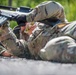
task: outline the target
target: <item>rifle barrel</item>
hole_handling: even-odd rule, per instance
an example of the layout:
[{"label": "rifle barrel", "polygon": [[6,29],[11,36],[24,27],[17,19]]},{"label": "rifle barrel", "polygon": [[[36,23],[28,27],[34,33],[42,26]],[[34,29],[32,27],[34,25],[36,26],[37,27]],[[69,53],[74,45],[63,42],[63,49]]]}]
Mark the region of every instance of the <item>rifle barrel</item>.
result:
[{"label": "rifle barrel", "polygon": [[15,11],[17,8],[10,6],[8,6],[0,5],[0,9],[12,10]]}]

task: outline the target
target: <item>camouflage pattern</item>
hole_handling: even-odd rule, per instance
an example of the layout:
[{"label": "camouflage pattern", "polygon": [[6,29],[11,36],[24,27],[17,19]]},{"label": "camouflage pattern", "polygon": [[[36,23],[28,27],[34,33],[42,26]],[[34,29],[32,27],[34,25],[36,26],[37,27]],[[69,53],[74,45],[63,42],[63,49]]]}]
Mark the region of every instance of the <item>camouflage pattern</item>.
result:
[{"label": "camouflage pattern", "polygon": [[65,35],[72,37],[74,39],[76,39],[76,21],[74,21],[72,22],[61,29],[60,32],[61,32]]},{"label": "camouflage pattern", "polygon": [[58,36],[59,34],[57,30],[58,30],[57,27],[56,27],[52,29],[52,27],[48,25],[46,25],[42,23],[36,23],[37,27],[33,30],[32,34],[29,36],[28,43],[28,47],[32,55],[36,56],[40,50],[41,49],[42,49],[49,40],[51,36],[51,40],[52,39]]},{"label": "camouflage pattern", "polygon": [[8,49],[4,48],[1,44],[0,46],[0,55]]},{"label": "camouflage pattern", "polygon": [[[60,22],[67,22],[66,19],[63,6],[60,4],[56,2],[48,1],[46,2],[44,2],[40,4],[37,6],[36,7],[34,10],[29,13],[26,17],[27,21],[30,22],[35,21],[33,22],[37,21],[44,20],[44,19],[56,17],[58,19],[62,21]],[[59,36],[61,34],[58,34],[58,31],[56,28],[57,31],[55,31],[55,30],[50,27],[52,26],[48,26],[43,23],[39,23],[35,25],[37,25],[37,26],[30,36],[28,40],[28,47],[31,53],[31,54],[36,56],[37,55],[39,50],[42,49],[49,40],[50,39],[48,38],[52,39]],[[53,32],[51,32],[52,29]],[[49,33],[50,32],[52,33]],[[50,37],[51,35],[51,38]]]},{"label": "camouflage pattern", "polygon": [[[52,27],[49,25],[43,23],[37,22],[33,23],[37,26],[36,27],[29,36],[27,40],[27,41],[22,40],[18,40],[12,31],[9,26],[5,25],[4,24],[1,28],[0,26],[0,40],[1,42],[8,51],[13,54],[17,56],[24,55],[24,51],[29,50],[32,56],[34,56],[36,59],[38,56],[42,58],[40,59],[46,60],[50,60],[64,62],[76,62],[76,32],[75,34],[76,30],[76,21],[73,22],[69,24],[65,24],[61,26],[63,27],[59,26],[61,24],[57,24],[53,27]],[[49,2],[43,3],[42,3],[35,8],[32,12],[27,15],[27,20],[30,21],[36,21],[45,19],[51,17],[56,17],[62,21],[60,22],[66,22],[65,19],[63,8],[59,3],[55,2],[47,1]],[[25,29],[24,33],[26,33],[26,31],[28,35],[28,32]],[[49,8],[51,5],[51,9]],[[4,50],[6,49],[1,49]],[[48,10],[47,8],[48,6]],[[28,46],[28,50],[27,48]]]},{"label": "camouflage pattern", "polygon": [[76,32],[75,34],[76,30],[76,21],[73,22],[60,29],[60,32],[59,32],[61,36],[58,37],[53,39],[49,40],[45,46],[45,47],[40,50],[39,55],[42,59],[47,60],[59,61],[64,62],[76,62]]},{"label": "camouflage pattern", "polygon": [[39,54],[41,58],[45,60],[49,60],[61,62],[76,62],[76,45],[75,40],[70,37],[66,36],[60,36],[62,37],[55,38],[49,41],[44,48],[40,50]]},{"label": "camouflage pattern", "polygon": [[[57,26],[54,28],[53,28],[50,26],[48,26],[43,23],[38,23],[36,28],[35,29],[29,37],[28,42],[28,46],[30,53],[36,57],[37,55],[41,57],[44,60],[52,60],[56,61],[69,62],[75,62],[76,52],[76,48],[74,47],[76,47],[75,43],[76,35],[75,30],[76,30],[75,26],[76,28],[76,22],[73,22],[67,25],[62,27],[63,28],[58,28]],[[65,18],[65,14],[63,10],[63,8],[59,3],[55,2],[47,1],[49,2],[44,2],[40,4],[31,12],[27,15],[27,20],[28,22],[32,21],[36,21],[43,20],[43,19],[55,17],[61,20],[62,24],[64,22],[66,23],[67,22]]]},{"label": "camouflage pattern", "polygon": [[[6,48],[8,52],[15,56],[17,56],[22,57],[24,54],[25,47],[24,43],[27,43],[23,40],[18,40],[10,27],[6,24],[4,26],[3,24],[0,28],[0,41],[2,45]],[[0,51],[1,52],[5,50],[6,49],[2,49],[2,51]]]},{"label": "camouflage pattern", "polygon": [[[39,56],[44,60],[50,60],[64,62],[75,62],[76,52],[76,44],[75,46],[76,42],[75,44],[76,34],[75,32],[76,28],[76,21],[72,22],[71,23],[62,25],[63,24],[59,24],[54,27],[52,27],[48,25],[46,25],[42,23],[36,23],[36,27],[37,26],[33,31],[31,35],[29,36],[28,43],[28,47],[31,54],[36,57]],[[64,27],[59,28],[59,25],[61,25]]]},{"label": "camouflage pattern", "polygon": [[56,2],[51,1],[48,1],[44,2],[35,7],[34,10],[29,13],[26,17],[27,21],[30,22],[34,21],[34,22],[43,20],[49,18],[53,18],[54,17],[62,21],[63,22],[67,22],[65,15],[63,6],[60,4]]}]

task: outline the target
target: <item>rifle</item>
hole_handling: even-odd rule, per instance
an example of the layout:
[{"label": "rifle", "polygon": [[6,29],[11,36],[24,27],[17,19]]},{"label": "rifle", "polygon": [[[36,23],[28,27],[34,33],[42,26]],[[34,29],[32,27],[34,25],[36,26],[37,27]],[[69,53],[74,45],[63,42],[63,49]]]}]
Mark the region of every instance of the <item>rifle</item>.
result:
[{"label": "rifle", "polygon": [[27,15],[29,11],[30,12],[32,9],[31,8],[24,6],[26,7],[13,8],[15,7],[5,6],[0,6],[0,26],[8,20],[11,21],[13,20],[16,21],[15,18],[19,15],[24,14],[22,15]]}]

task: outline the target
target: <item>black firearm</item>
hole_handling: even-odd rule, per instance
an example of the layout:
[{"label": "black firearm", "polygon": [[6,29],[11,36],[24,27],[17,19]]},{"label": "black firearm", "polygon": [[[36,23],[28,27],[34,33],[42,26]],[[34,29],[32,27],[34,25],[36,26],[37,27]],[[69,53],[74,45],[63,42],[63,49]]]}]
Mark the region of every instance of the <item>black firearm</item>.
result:
[{"label": "black firearm", "polygon": [[22,15],[27,15],[29,11],[30,12],[32,9],[31,8],[24,6],[26,7],[13,8],[15,7],[5,6],[0,6],[0,26],[8,20],[11,21],[12,20],[16,21],[15,18],[19,15],[24,14]]}]

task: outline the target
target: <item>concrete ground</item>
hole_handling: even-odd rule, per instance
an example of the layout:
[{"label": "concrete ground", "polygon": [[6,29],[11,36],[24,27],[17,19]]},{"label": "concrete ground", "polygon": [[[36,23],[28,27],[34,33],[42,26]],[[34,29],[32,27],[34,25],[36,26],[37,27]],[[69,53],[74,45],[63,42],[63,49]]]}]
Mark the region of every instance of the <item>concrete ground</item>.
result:
[{"label": "concrete ground", "polygon": [[17,58],[10,58],[12,59],[8,58],[0,58],[0,75],[76,75],[76,64],[69,64],[71,63],[67,64],[61,63],[63,64],[59,63],[57,63],[45,61],[41,61],[37,60],[38,61],[33,60],[29,60]]}]

